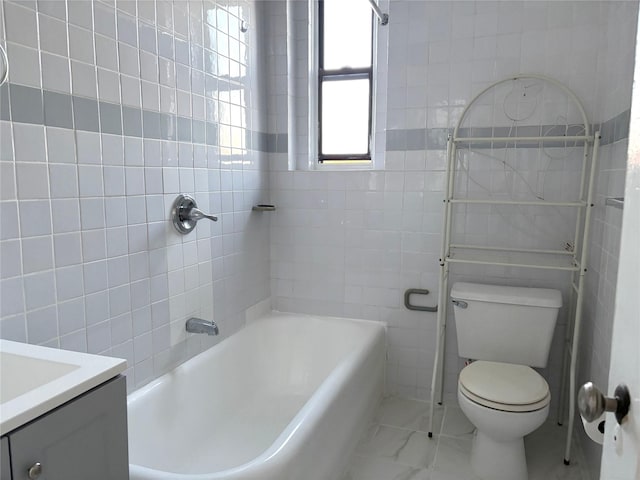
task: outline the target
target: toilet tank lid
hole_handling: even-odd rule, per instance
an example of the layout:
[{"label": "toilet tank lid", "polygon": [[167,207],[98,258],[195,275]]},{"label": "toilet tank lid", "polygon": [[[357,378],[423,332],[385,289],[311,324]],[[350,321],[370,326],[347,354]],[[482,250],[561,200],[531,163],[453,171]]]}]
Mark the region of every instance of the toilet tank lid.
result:
[{"label": "toilet tank lid", "polygon": [[557,308],[562,307],[562,296],[559,290],[552,289],[505,286],[481,284],[462,282],[457,282],[452,285],[451,294],[451,298],[462,300],[469,300],[518,305]]}]

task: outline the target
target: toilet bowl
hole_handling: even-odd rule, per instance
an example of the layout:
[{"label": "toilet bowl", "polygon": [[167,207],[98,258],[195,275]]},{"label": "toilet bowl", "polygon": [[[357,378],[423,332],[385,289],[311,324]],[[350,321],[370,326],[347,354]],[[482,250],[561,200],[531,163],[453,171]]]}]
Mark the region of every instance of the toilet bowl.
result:
[{"label": "toilet bowl", "polygon": [[487,361],[476,361],[464,368],[460,373],[458,385],[458,400],[460,407],[470,421],[477,429],[472,448],[471,459],[472,468],[484,480],[528,480],[524,443],[524,436],[532,432],[542,425],[548,416],[550,397],[548,384],[536,371],[527,366]]}]

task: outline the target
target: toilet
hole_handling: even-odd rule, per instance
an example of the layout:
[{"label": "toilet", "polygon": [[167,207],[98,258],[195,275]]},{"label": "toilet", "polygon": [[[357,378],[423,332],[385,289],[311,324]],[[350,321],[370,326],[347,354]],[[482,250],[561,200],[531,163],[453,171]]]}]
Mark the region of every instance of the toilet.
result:
[{"label": "toilet", "polygon": [[471,465],[477,475],[486,480],[528,480],[524,444],[524,436],[534,431],[544,423],[549,413],[550,393],[547,381],[532,368],[546,366],[559,310],[562,305],[561,291],[552,289],[503,286],[456,282],[451,289],[459,356],[473,361],[459,373],[457,395],[460,407],[477,429],[472,445]]}]

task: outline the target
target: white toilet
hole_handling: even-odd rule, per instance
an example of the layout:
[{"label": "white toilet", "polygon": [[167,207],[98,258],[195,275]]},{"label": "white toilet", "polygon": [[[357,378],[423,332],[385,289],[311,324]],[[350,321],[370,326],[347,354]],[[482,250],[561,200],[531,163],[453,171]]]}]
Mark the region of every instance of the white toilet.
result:
[{"label": "white toilet", "polygon": [[548,416],[550,399],[548,383],[532,367],[546,367],[559,309],[563,305],[559,290],[488,285],[458,282],[454,284],[451,291],[457,334],[459,357],[476,360],[460,371],[457,396],[461,409],[477,429],[472,448],[471,464],[477,474],[485,480],[524,480],[528,479],[523,437],[541,426]]}]

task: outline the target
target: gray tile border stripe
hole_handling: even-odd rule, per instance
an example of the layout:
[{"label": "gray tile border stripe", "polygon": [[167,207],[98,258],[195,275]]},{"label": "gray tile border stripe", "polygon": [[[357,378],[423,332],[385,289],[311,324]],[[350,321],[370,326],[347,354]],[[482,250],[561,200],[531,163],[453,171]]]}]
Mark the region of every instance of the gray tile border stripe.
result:
[{"label": "gray tile border stripe", "polygon": [[93,132],[100,132],[98,100],[74,96],[73,99],[73,106],[74,124],[76,129],[79,130]]},{"label": "gray tile border stripe", "polygon": [[178,141],[188,142],[192,142],[192,121],[190,118],[182,117],[177,117],[177,137]]},{"label": "gray tile border stripe", "polygon": [[44,121],[46,125],[64,128],[73,128],[73,123],[72,102],[70,96],[54,92],[44,91]]},{"label": "gray tile border stripe", "polygon": [[160,138],[164,140],[170,140],[174,141],[177,140],[177,118],[175,115],[160,113]]},{"label": "gray tile border stripe", "polygon": [[11,116],[12,121],[16,122],[40,125],[43,125],[45,120],[44,116],[43,99],[43,95],[42,90],[35,88],[13,84],[9,84],[9,92]]},{"label": "gray tile border stripe", "polygon": [[[447,135],[453,134],[453,129],[441,128],[431,129],[409,129],[387,130],[386,135],[386,145],[387,151],[446,150]],[[501,137],[524,136],[567,136],[581,135],[584,129],[582,125],[544,125],[540,126],[500,127],[481,127],[460,129],[460,136],[477,137],[488,137],[492,136]],[[601,124],[592,124],[591,133],[601,130],[601,147],[629,137],[630,110],[627,110]],[[539,147],[539,142],[521,143],[517,144],[521,148],[535,148]],[[559,141],[546,145],[550,147],[564,147],[566,142]],[[491,148],[489,144],[472,145],[473,148]],[[507,145],[493,142],[493,148],[503,148]]]},{"label": "gray tile border stripe", "polygon": [[[88,131],[130,136],[142,138],[183,141],[218,146],[219,135],[217,123],[105,102],[94,99],[45,90],[16,84],[6,84],[0,87],[0,120],[59,127]],[[446,150],[447,136],[454,130],[446,128],[402,129],[386,131],[386,151]],[[460,131],[466,136],[498,136],[576,135],[582,132],[581,125],[544,125],[540,126],[498,127],[479,127]],[[286,153],[288,149],[288,135],[284,133],[272,133],[246,130],[246,148],[269,153]],[[629,133],[630,110],[626,110],[618,115],[600,124],[593,124],[592,131],[601,130],[601,145],[606,145],[627,138]],[[538,147],[538,142],[519,144],[521,148]],[[493,149],[506,146],[493,143]],[[564,146],[564,142],[558,142],[556,146]]]},{"label": "gray tile border stripe", "polygon": [[122,109],[123,131],[125,136],[142,137],[142,110],[126,106],[123,106]]},{"label": "gray tile border stripe", "polygon": [[160,130],[160,113],[151,111],[142,110],[142,123],[143,137],[153,139],[161,139]]},{"label": "gray tile border stripe", "polygon": [[254,137],[254,149],[260,151],[267,151],[267,136],[268,134],[264,132],[254,132],[253,139]]},{"label": "gray tile border stripe", "polygon": [[214,145],[212,146],[218,145],[218,132],[217,125],[213,123],[206,123],[206,144],[209,145]]},{"label": "gray tile border stripe", "polygon": [[206,127],[204,121],[197,120],[193,119],[192,122],[192,142],[201,144],[206,143]]},{"label": "gray tile border stripe", "polygon": [[265,146],[265,151],[275,153],[277,153],[277,138],[278,134],[268,133],[266,135],[265,141],[266,139]]},{"label": "gray tile border stripe", "polygon": [[274,153],[287,153],[288,151],[288,134],[276,134],[276,149]]},{"label": "gray tile border stripe", "polygon": [[9,88],[8,84],[3,84],[5,85],[0,86],[0,120],[10,121],[10,105]]},{"label": "gray tile border stripe", "polygon": [[99,102],[100,126],[102,133],[105,133],[118,135],[122,135],[122,109],[120,105],[104,102]]}]

